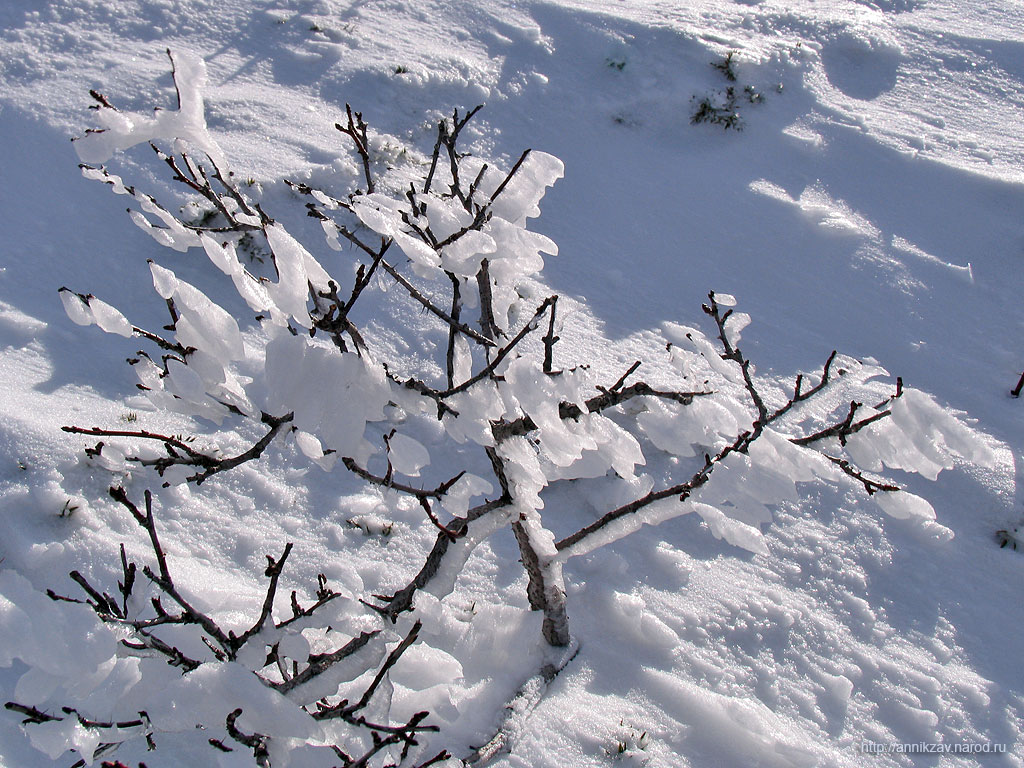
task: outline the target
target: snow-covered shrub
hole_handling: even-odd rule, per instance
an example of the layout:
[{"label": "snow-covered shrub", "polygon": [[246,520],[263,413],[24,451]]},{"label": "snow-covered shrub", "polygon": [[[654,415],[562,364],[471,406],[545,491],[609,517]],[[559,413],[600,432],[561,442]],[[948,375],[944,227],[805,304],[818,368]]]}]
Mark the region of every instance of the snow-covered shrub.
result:
[{"label": "snow-covered shrub", "polygon": [[[147,331],[93,295],[60,290],[71,320],[151,344],[130,360],[153,407],[202,419],[196,424],[251,423],[262,433],[245,451],[219,452],[215,428],[194,439],[136,429],[66,427],[69,432],[103,439],[87,451],[96,464],[143,482],[198,485],[290,441],[304,458],[327,472],[343,472],[413,499],[436,535],[418,570],[393,595],[340,595],[321,578],[310,608],[294,596],[284,612],[275,602],[277,581],[292,546],[267,564],[269,584],[262,612],[236,634],[196,607],[173,580],[162,555],[149,496],[143,513],[118,486],[111,493],[149,535],[156,566],[143,567],[147,588],[135,587],[138,568],[123,555],[118,599],[78,575],[85,599],[57,596],[59,609],[11,573],[0,573],[0,664],[18,658],[29,667],[9,707],[24,715],[32,741],[51,756],[73,748],[88,762],[107,744],[203,726],[217,749],[247,747],[259,765],[307,764],[305,754],[328,748],[343,765],[426,765],[448,759],[415,744],[430,720],[391,722],[386,693],[389,669],[416,638],[420,614],[450,593],[477,545],[510,526],[526,573],[528,605],[540,613],[547,658],[510,704],[494,738],[467,758],[481,764],[506,749],[548,684],[575,652],[562,573],[565,563],[648,526],[694,513],[714,536],[761,555],[770,554],[759,526],[771,520],[771,506],[798,498],[798,483],[854,484],[890,515],[934,526],[931,504],[877,475],[887,467],[935,476],[959,457],[987,463],[989,454],[970,432],[925,394],[896,384],[882,388],[883,368],[832,352],[816,376],[799,375],[791,387],[760,376],[738,345],[750,317],[734,310],[735,298],[711,293],[703,309],[711,332],[669,322],[660,330],[668,362],[645,380],[635,379],[641,361],[614,373],[597,370],[559,346],[559,298],[537,296],[534,281],[556,244],[527,227],[546,191],[564,172],[560,160],[538,151],[526,151],[506,170],[461,151],[457,141],[476,110],[440,121],[432,153],[394,152],[389,166],[361,114],[348,109],[338,129],[354,147],[359,181],[352,189],[331,194],[306,183],[289,184],[322,228],[328,249],[316,256],[236,181],[203,116],[204,65],[190,56],[172,56],[179,107],[146,115],[121,112],[96,93],[99,125],[76,142],[84,174],[135,200],[132,220],[162,246],[207,257],[251,312],[236,316],[164,265],[150,262],[154,287],[170,314],[166,330]],[[144,142],[205,214],[184,216],[101,166],[118,152]],[[551,487],[570,481],[600,509],[577,529],[557,536],[548,517]],[[54,611],[67,630],[54,637],[8,642],[24,611]],[[366,313],[385,286],[401,295],[407,313],[377,324]],[[443,344],[420,345],[424,312]],[[385,533],[386,520],[359,519],[364,531]],[[267,253],[264,264],[239,257],[241,248]],[[437,483],[418,479],[429,465]]]},{"label": "snow-covered shrub", "polygon": [[650,739],[647,731],[626,724],[624,720],[619,722],[619,730],[612,745],[604,750],[613,762],[625,766],[634,766],[641,768],[649,764],[650,756],[646,754]]},{"label": "snow-covered shrub", "polygon": [[[698,99],[694,97],[696,107],[689,121],[694,125],[704,123],[720,125],[725,129],[742,130],[744,123],[739,111],[741,103],[759,104],[764,102],[764,95],[751,85],[745,85],[742,90],[742,94],[737,90],[738,86],[731,85],[723,89],[709,93]],[[720,71],[727,81],[736,82],[738,78],[735,69],[735,51],[731,51],[719,62],[712,62],[711,66]]]}]

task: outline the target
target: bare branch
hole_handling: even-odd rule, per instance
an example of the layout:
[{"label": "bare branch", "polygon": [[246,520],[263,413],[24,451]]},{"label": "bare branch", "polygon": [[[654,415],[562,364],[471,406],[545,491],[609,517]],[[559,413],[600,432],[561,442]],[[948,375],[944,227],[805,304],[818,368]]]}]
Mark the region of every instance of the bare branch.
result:
[{"label": "bare branch", "polygon": [[450,390],[454,387],[456,341],[457,335],[457,325],[460,321],[460,317],[462,304],[461,299],[461,280],[451,272],[446,272],[452,284],[452,299],[450,315],[454,322],[449,328],[449,334],[446,358],[446,367],[447,385]]},{"label": "bare branch", "polygon": [[552,374],[554,345],[559,341],[559,337],[555,335],[555,326],[558,295],[554,295],[552,299],[548,330],[547,335],[543,337],[544,349],[544,357],[542,366],[542,370],[548,374]]},{"label": "bare branch", "polygon": [[[379,597],[386,603],[385,607],[373,606],[376,610],[394,621],[400,613],[411,609],[415,593],[432,580],[437,573],[452,542],[452,536],[442,532],[437,537],[420,570],[409,584],[389,597]],[[467,532],[469,523],[499,509],[505,508],[511,501],[504,495],[497,499],[485,502],[469,510],[465,517],[455,518],[446,529],[456,536],[461,537]]]},{"label": "bare branch", "polygon": [[758,418],[754,423],[751,435],[751,440],[756,439],[768,422],[768,411],[759,392],[753,383],[750,371],[750,361],[744,357],[740,350],[734,347],[726,330],[726,322],[732,314],[732,309],[722,313],[715,299],[715,294],[712,290],[708,295],[710,304],[702,305],[702,309],[715,320],[718,329],[720,341],[724,350],[723,359],[732,360],[740,366],[746,389],[758,413]]},{"label": "bare branch", "polygon": [[96,427],[90,428],[84,428],[73,426],[63,426],[61,430],[68,433],[95,436],[136,438],[156,440],[182,451],[198,461],[208,457],[193,448],[178,437],[169,436],[143,430],[113,430]]},{"label": "bare branch", "polygon": [[[642,381],[623,389],[618,389],[625,379],[624,375],[611,389],[601,389],[602,394],[591,398],[586,401],[587,408],[586,413],[598,413],[621,404],[637,397],[645,396],[672,401],[684,405],[689,405],[694,398],[714,394],[710,391],[677,392],[654,389]],[[502,422],[492,426],[492,433],[498,442],[516,435],[524,435],[536,429],[537,425],[528,415],[510,422]],[[562,420],[577,419],[585,413],[575,404],[563,402],[559,406],[559,415]],[[626,375],[635,369],[634,365]]]},{"label": "bare branch", "polygon": [[522,165],[532,150],[527,148],[521,155],[510,171],[492,194],[490,198],[490,202],[494,202],[501,194],[505,189]]},{"label": "bare branch", "polygon": [[568,618],[566,612],[565,594],[563,584],[554,582],[549,563],[542,560],[534,547],[530,537],[530,528],[533,523],[521,514],[519,520],[513,523],[512,528],[520,551],[522,564],[528,575],[527,593],[531,609],[543,611],[542,635],[548,644],[555,647],[566,647],[570,641]]},{"label": "bare branch", "polygon": [[491,376],[504,359],[529,333],[536,329],[538,320],[548,308],[553,306],[558,296],[552,296],[544,300],[535,312],[533,318],[525,324],[518,334],[506,345],[499,350],[489,364],[471,378],[454,387],[439,393],[439,397],[446,398],[464,391],[480,381]]},{"label": "bare branch", "polygon": [[350,708],[351,712],[359,711],[368,705],[373,695],[389,671],[411,645],[416,641],[423,623],[417,620],[401,643],[392,650],[371,683],[357,703]]},{"label": "bare branch", "polygon": [[[319,705],[317,712],[312,713],[313,719],[322,720],[341,718],[351,722],[356,712],[365,708],[389,671],[405,652],[415,641],[423,624],[417,620],[404,639],[392,650],[359,700],[353,704],[344,701],[334,706],[327,706]],[[393,729],[386,726],[379,726],[373,725],[374,730],[396,730],[402,733],[406,728]],[[434,730],[428,727],[423,730]]]},{"label": "bare branch", "polygon": [[869,478],[861,471],[852,466],[848,460],[825,454],[821,454],[827,459],[837,466],[847,475],[863,484],[865,490],[869,496],[879,491],[886,492],[894,492],[902,490],[893,484],[876,481]]},{"label": "bare branch", "polygon": [[145,565],[142,572],[184,610],[183,623],[195,623],[200,625],[219,645],[229,658],[233,658],[234,653],[237,649],[228,635],[207,615],[193,607],[178,591],[173,581],[164,552],[159,540],[152,511],[152,495],[146,490],[146,511],[145,516],[131,501],[122,487],[110,487],[109,492],[111,497],[127,508],[135,519],[147,532],[158,563],[159,575]]},{"label": "bare branch", "polygon": [[228,633],[238,649],[250,639],[261,631],[271,615],[278,582],[286,561],[293,547],[292,543],[288,541],[280,558],[275,561],[271,556],[267,556],[268,565],[265,574],[270,580],[260,615],[254,624],[240,636],[236,637],[232,633]]},{"label": "bare branch", "polygon": [[[770,423],[782,417],[798,403],[808,400],[823,389],[829,384],[831,367],[838,352],[834,349],[827,359],[823,367],[822,375],[818,383],[808,390],[802,390],[803,374],[797,376],[794,387],[794,394],[788,402],[767,417],[766,423]],[[838,372],[840,376],[845,375],[845,369]]]},{"label": "bare branch", "polygon": [[261,768],[271,768],[271,764],[267,744],[268,739],[265,735],[257,733],[249,735],[238,729],[236,722],[243,711],[240,707],[226,716],[226,729],[229,736],[236,741],[251,748],[257,765]]},{"label": "bare branch", "polygon": [[353,112],[349,104],[346,104],[347,125],[343,126],[339,123],[335,124],[336,129],[350,137],[362,162],[368,195],[375,191],[374,181],[371,173],[368,146],[367,131],[368,125],[364,120],[361,112]]},{"label": "bare branch", "polygon": [[331,653],[310,655],[306,668],[293,677],[281,683],[276,683],[272,685],[275,689],[284,694],[312,680],[336,664],[364,647],[374,637],[379,634],[378,630],[369,632],[363,632],[349,641],[346,645]]},{"label": "bare branch", "polygon": [[198,486],[213,475],[259,458],[277,435],[293,418],[292,412],[280,418],[263,412],[260,420],[271,429],[249,449],[233,457],[220,458],[200,452],[180,438],[142,430],[110,430],[96,427],[87,429],[73,426],[62,427],[63,431],[76,434],[100,436],[138,438],[158,441],[166,445],[169,456],[154,459],[131,457],[127,459],[140,465],[154,467],[161,476],[172,466],[193,466],[204,470],[186,478],[187,482],[195,482]]},{"label": "bare branch", "polygon": [[390,276],[403,287],[410,295],[414,299],[430,312],[463,334],[484,346],[493,347],[494,342],[463,323],[456,320],[426,297],[417,289],[394,267],[382,258],[380,264]]},{"label": "bare branch", "polygon": [[843,421],[825,428],[805,437],[790,439],[795,445],[806,446],[833,436],[837,438],[841,445],[845,445],[848,437],[868,426],[891,415],[891,410],[882,411],[856,422],[852,421],[858,408],[862,407],[861,403],[852,400],[850,409]]},{"label": "bare branch", "polygon": [[494,316],[491,280],[489,270],[489,260],[485,258],[481,260],[479,272],[476,277],[480,299],[481,314],[480,325],[484,335],[489,339],[495,340],[499,335],[503,335],[502,331],[497,327]]},{"label": "bare branch", "polygon": [[342,461],[346,468],[366,480],[376,485],[393,489],[413,496],[417,498],[433,498],[440,499],[466,472],[461,471],[453,477],[431,490],[420,489],[404,484],[396,482],[386,476],[382,477],[373,474],[358,465],[355,460],[348,457],[343,457]]}]

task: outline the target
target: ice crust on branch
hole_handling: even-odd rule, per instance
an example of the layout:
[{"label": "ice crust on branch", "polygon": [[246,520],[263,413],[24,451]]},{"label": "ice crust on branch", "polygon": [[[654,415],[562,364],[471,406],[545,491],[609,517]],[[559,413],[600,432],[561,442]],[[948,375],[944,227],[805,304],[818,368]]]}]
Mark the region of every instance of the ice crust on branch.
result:
[{"label": "ice crust on branch", "polygon": [[168,51],[177,91],[177,109],[155,109],[152,116],[120,111],[100,103],[96,111],[96,118],[100,127],[75,140],[75,147],[79,157],[84,163],[102,163],[108,161],[115,153],[155,139],[170,141],[188,141],[209,157],[222,174],[227,174],[229,170],[226,157],[210,134],[206,124],[202,91],[207,82],[206,62],[194,54]]},{"label": "ice crust on branch", "polygon": [[[245,463],[269,459],[286,439],[323,471],[348,472],[381,494],[407,496],[434,538],[417,571],[394,594],[337,596],[321,578],[314,608],[303,609],[293,595],[291,620],[278,617],[273,594],[286,557],[268,559],[268,597],[257,623],[237,637],[194,608],[170,578],[152,517],[117,496],[149,536],[159,567],[145,569],[156,615],[145,619],[78,577],[87,599],[57,597],[73,638],[98,627],[83,658],[59,662],[14,636],[15,627],[45,613],[39,594],[0,572],[0,665],[19,658],[29,666],[15,706],[39,747],[49,754],[72,748],[88,760],[115,734],[100,721],[33,711],[48,701],[86,710],[116,699],[126,718],[149,712],[134,734],[184,730],[200,719],[233,745],[250,750],[258,765],[282,765],[304,748],[336,747],[343,766],[436,764],[436,744],[422,744],[424,712],[401,724],[391,716],[391,673],[408,647],[442,636],[445,603],[478,545],[511,526],[549,659],[508,704],[519,725],[503,724],[489,744],[507,745],[543,690],[574,655],[563,571],[571,559],[611,544],[643,527],[694,513],[712,535],[764,558],[772,553],[762,529],[777,506],[799,500],[803,483],[838,485],[874,500],[888,515],[925,523],[936,516],[930,504],[879,475],[891,468],[933,477],[959,460],[989,465],[994,458],[982,439],[926,395],[894,382],[881,367],[832,353],[818,372],[800,374],[793,383],[762,375],[742,350],[742,333],[751,321],[731,295],[709,293],[702,328],[667,322],[658,333],[667,355],[650,380],[643,360],[617,371],[597,370],[559,339],[564,302],[541,294],[536,279],[556,244],[528,228],[546,191],[565,171],[558,158],[530,149],[504,170],[458,148],[460,133],[477,109],[440,120],[434,152],[382,171],[367,123],[348,106],[338,127],[361,162],[363,180],[342,193],[287,181],[323,229],[328,255],[321,260],[234,182],[203,117],[204,65],[193,56],[171,55],[180,107],[148,117],[120,112],[97,94],[99,130],[75,144],[84,162],[107,162],[116,152],[146,141],[207,215],[188,222],[103,168],[83,166],[83,174],[135,199],[134,219],[162,245],[184,252],[199,248],[254,314],[236,317],[167,268],[151,262],[154,287],[171,320],[155,333],[135,326],[118,310],[94,297],[60,289],[70,320],[150,344],[132,360],[143,391],[156,408],[257,429],[261,437],[245,450],[210,449],[226,436],[210,429],[201,441],[133,429],[67,426],[66,431],[103,439],[87,452],[96,465],[143,482],[196,483]],[[416,353],[400,354],[360,312],[382,290],[394,291],[400,309],[387,331]],[[579,494],[578,509],[564,509],[548,489],[569,480]],[[179,649],[167,624],[196,628],[203,640]],[[255,243],[271,256],[263,265],[238,257]],[[130,642],[111,647],[109,624],[130,632]],[[558,539],[548,521],[580,528]]]}]

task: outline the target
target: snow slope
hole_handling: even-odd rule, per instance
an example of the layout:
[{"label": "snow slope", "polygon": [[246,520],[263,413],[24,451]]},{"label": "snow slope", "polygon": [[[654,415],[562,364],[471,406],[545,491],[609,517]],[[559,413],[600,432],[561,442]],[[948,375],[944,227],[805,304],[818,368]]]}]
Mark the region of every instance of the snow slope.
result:
[{"label": "snow slope", "polygon": [[[125,357],[135,346],[68,321],[55,291],[63,285],[105,298],[152,326],[160,325],[145,258],[163,253],[123,215],[124,202],[80,177],[69,139],[91,124],[89,88],[132,110],[174,101],[164,48],[195,52],[208,61],[208,120],[236,170],[282,198],[281,178],[320,178],[347,149],[333,126],[348,101],[378,130],[428,150],[436,119],[453,108],[487,104],[473,136],[476,153],[508,162],[528,145],[563,159],[566,176],[546,195],[536,227],[560,245],[543,273],[548,289],[576,300],[562,342],[603,370],[620,370],[641,353],[653,354],[650,330],[669,320],[696,324],[708,289],[734,294],[753,319],[743,344],[762,372],[785,377],[818,367],[833,348],[878,363],[971,419],[997,450],[998,466],[899,481],[931,501],[947,533],[886,517],[858,493],[824,489],[781,509],[765,531],[769,555],[752,555],[711,538],[692,515],[643,532],[567,565],[571,617],[582,651],[555,681],[502,766],[609,766],[618,744],[647,740],[624,758],[657,766],[962,765],[973,757],[863,756],[861,742],[1005,743],[1008,753],[976,758],[992,767],[1024,765],[1021,554],[996,546],[994,532],[1022,522],[1017,467],[1024,445],[1024,404],[1006,396],[1024,366],[1021,257],[1024,249],[1024,12],[1017,3],[920,0],[671,3],[646,0],[521,2],[280,0],[7,1],[0,10],[0,222],[0,574],[7,596],[25,586],[71,592],[70,569],[108,582],[118,573],[117,544],[145,555],[138,529],[104,497],[108,479],[80,462],[85,440],[68,439],[60,425],[115,425],[136,413],[142,428],[189,431],[189,421],[139,410]],[[292,468],[278,454],[193,491],[163,493],[167,551],[184,582],[204,585],[211,610],[259,607],[264,554],[297,539],[308,568],[291,572],[288,587],[305,589],[319,570],[360,595],[404,585],[433,538],[419,511],[332,476]],[[537,621],[527,610],[514,539],[504,534],[481,546],[449,604],[434,643],[460,655],[412,658],[398,700],[431,708],[448,729],[435,745],[459,753],[486,738],[504,701],[537,666]],[[742,132],[689,123],[697,101],[727,85],[714,63],[735,50],[737,81],[763,94],[763,103],[741,103]],[[164,740],[156,753],[120,751],[119,759],[167,767],[229,759],[185,738]],[[9,714],[0,720],[0,766],[49,766]],[[3,701],[32,694],[18,661],[0,671]],[[344,520],[387,516],[403,536],[367,536]],[[167,188],[138,153],[131,171],[151,190]],[[209,266],[183,255],[174,270],[200,282]]]}]

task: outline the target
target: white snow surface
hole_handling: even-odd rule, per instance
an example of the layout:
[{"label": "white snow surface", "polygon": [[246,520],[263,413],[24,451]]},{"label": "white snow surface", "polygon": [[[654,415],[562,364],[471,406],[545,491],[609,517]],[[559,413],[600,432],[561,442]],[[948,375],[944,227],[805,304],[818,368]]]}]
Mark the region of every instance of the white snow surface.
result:
[{"label": "white snow surface", "polygon": [[[381,377],[372,360],[340,363],[286,323],[302,322],[306,283],[323,287],[331,251],[314,254],[274,224],[279,282],[260,284],[246,275],[244,255],[168,223],[153,207],[131,227],[123,203],[77,169],[135,144],[137,135],[181,137],[280,203],[289,201],[281,179],[318,180],[361,174],[336,128],[347,101],[367,117],[381,157],[403,142],[429,153],[438,117],[485,103],[469,135],[474,153],[507,169],[530,146],[522,187],[496,208],[492,238],[469,238],[444,267],[469,276],[501,237],[519,237],[520,264],[491,266],[537,275],[520,290],[560,295],[560,349],[591,366],[592,381],[612,381],[636,359],[650,360],[659,375],[674,371],[662,339],[697,350],[740,387],[737,369],[723,362],[700,304],[714,288],[722,305],[741,308],[728,330],[765,376],[790,390],[795,372],[817,370],[833,348],[865,362],[865,379],[884,366],[911,386],[888,420],[849,441],[860,466],[897,476],[904,492],[870,499],[855,485],[803,487],[833,467],[797,465],[790,442],[772,431],[754,454],[721,469],[725,478],[745,460],[760,486],[726,517],[712,495],[654,506],[627,522],[633,535],[560,563],[579,652],[547,689],[500,768],[827,766],[1024,766],[1024,553],[999,548],[994,532],[1019,526],[1024,514],[1016,464],[1024,452],[1024,403],[1007,396],[1024,368],[1024,8],[1008,0],[585,0],[267,0],[5,0],[0,10],[0,526],[0,693],[5,703],[89,705],[97,718],[124,716],[117,706],[150,706],[158,750],[128,742],[116,758],[157,768],[252,765],[251,754],[215,752],[192,723],[223,720],[230,694],[266,704],[238,722],[275,738],[274,766],[287,763],[289,740],[330,742],[320,725],[257,683],[239,660],[184,677],[161,661],[116,657],[116,636],[83,606],[49,601],[45,589],[78,596],[70,570],[106,585],[120,579],[119,544],[141,563],[153,561],[144,533],[105,494],[117,456],[84,462],[89,439],[60,432],[68,424],[187,433],[227,412],[209,393],[249,414],[273,405],[274,392],[253,391],[245,367],[253,333],[231,319],[285,304],[264,326],[280,349],[273,388],[310,403],[294,417],[299,430],[260,459],[197,487],[155,488],[161,537],[178,583],[231,628],[245,627],[264,599],[266,556],[296,542],[279,591],[309,602],[321,571],[348,601],[401,588],[417,571],[436,534],[418,504],[329,469],[338,456],[370,459],[360,425],[402,402],[326,411],[315,398],[324,381],[366,392]],[[417,598],[423,632],[387,684],[394,718],[428,708],[442,731],[426,739],[421,760],[445,747],[460,757],[490,738],[506,701],[543,663],[539,615],[529,611],[517,545],[504,521],[486,517],[453,547],[466,559]],[[525,437],[505,443],[520,465],[512,478],[561,536],[618,503],[611,485],[538,493],[548,479],[618,473],[638,496],[650,489],[635,441],[608,419],[603,443],[581,444],[540,398],[529,415],[553,428],[544,447],[559,461],[542,465]],[[183,312],[178,340],[210,358],[202,373],[174,364],[152,403],[187,402],[176,414],[154,409],[134,388],[154,370],[120,362],[138,349],[129,321],[157,329],[168,321],[153,284]],[[0,717],[0,767],[67,766],[97,749],[97,733],[68,720],[22,730],[14,712]],[[664,402],[639,418],[647,439],[681,461],[735,433],[738,414],[699,399],[686,410]],[[762,104],[739,101],[743,131],[689,124],[695,101],[727,85],[711,65],[732,50],[738,83],[764,95]],[[448,479],[440,435],[397,435],[390,445],[394,471],[427,484]],[[863,743],[1005,744],[1003,755],[863,755]],[[119,193],[130,183],[159,195],[170,187],[144,144],[127,151],[123,177],[104,177]],[[466,440],[485,445],[491,417],[474,391],[454,399]],[[455,485],[443,506],[458,515],[496,489],[472,472]],[[99,110],[107,130],[74,147],[67,140],[96,125],[89,88],[100,91],[126,111]],[[543,377],[519,363],[508,366],[507,389],[532,393]],[[175,94],[167,48],[180,74],[206,69],[204,89]],[[166,708],[147,702],[136,683],[148,672],[166,681]],[[358,211],[377,232],[396,227],[390,211],[368,199]],[[436,254],[410,238],[397,243],[422,271],[436,270]],[[513,293],[494,297],[500,326],[518,324]],[[225,452],[253,445],[257,432],[224,432]],[[385,315],[371,330],[401,356]],[[211,288],[218,270],[231,277],[241,296]],[[305,632],[282,639],[294,653],[310,652]],[[120,478],[134,498],[146,487],[131,474]]]}]

